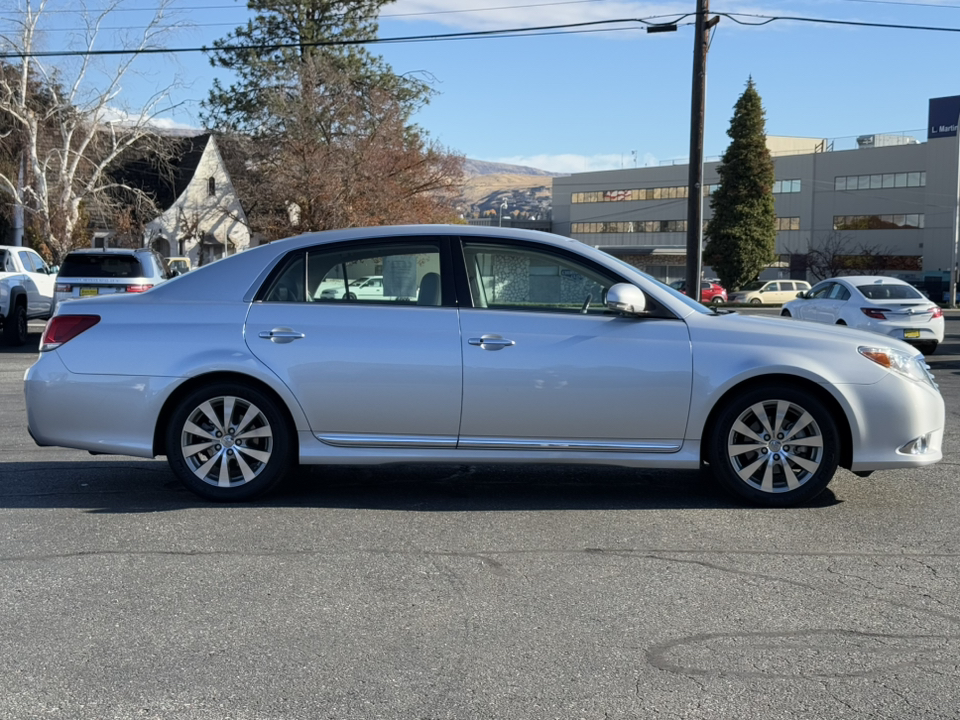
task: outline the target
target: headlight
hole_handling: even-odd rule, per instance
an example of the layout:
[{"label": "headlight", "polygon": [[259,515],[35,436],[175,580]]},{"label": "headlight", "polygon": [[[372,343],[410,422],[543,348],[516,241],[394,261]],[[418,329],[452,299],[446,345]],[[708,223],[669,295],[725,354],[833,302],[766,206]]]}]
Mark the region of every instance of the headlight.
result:
[{"label": "headlight", "polygon": [[860,346],[858,350],[860,354],[878,364],[915,381],[929,383],[934,389],[938,387],[934,381],[933,375],[929,371],[929,367],[925,362],[922,355],[912,355],[896,349],[883,347]]}]

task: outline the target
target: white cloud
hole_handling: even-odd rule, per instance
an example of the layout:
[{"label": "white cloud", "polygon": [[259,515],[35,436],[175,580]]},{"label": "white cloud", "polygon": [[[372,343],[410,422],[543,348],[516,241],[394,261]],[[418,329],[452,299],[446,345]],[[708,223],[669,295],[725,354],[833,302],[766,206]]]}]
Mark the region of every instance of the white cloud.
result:
[{"label": "white cloud", "polygon": [[119,108],[107,107],[102,109],[97,118],[98,123],[116,123],[120,125],[136,126],[142,124],[146,120],[146,125],[162,130],[174,131],[179,130],[189,130],[203,132],[200,128],[168,118],[158,117],[146,118],[142,115],[131,113]]},{"label": "white cloud", "polygon": [[[490,161],[530,167],[551,172],[562,173],[576,173],[627,168],[634,167],[631,153],[619,154],[579,155],[575,154],[541,155],[486,158]],[[637,166],[655,166],[659,164],[658,158],[649,153],[645,153],[637,158]]]}]

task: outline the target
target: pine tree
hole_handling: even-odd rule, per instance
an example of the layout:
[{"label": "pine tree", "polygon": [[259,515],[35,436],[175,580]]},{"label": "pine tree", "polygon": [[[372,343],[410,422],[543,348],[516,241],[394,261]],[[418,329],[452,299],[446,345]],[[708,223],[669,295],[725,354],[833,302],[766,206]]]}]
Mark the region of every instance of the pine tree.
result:
[{"label": "pine tree", "polygon": [[729,289],[737,289],[756,278],[761,271],[775,260],[776,218],[772,189],[775,177],[774,165],[766,145],[765,116],[761,99],[751,77],[745,90],[737,102],[728,132],[731,141],[718,167],[720,184],[711,197],[712,217],[707,226],[708,242],[704,252],[704,262],[712,267],[724,286]]}]

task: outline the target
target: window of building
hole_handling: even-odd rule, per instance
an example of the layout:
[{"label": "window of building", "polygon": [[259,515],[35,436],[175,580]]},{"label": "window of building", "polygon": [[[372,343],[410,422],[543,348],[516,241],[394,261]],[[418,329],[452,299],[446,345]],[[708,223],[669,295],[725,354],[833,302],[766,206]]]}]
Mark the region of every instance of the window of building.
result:
[{"label": "window of building", "polygon": [[890,229],[924,229],[925,219],[924,214],[913,213],[912,214],[866,215],[834,216],[834,230],[867,230]]},{"label": "window of building", "polygon": [[216,193],[216,180],[214,177],[210,177],[207,182],[208,196],[214,196]]},{"label": "window of building", "polygon": [[800,230],[800,217],[778,217],[776,220],[777,231]]},{"label": "window of building", "polygon": [[912,172],[877,174],[853,176],[836,176],[835,181],[835,190],[842,191],[915,187],[926,187],[926,173],[921,171]]},{"label": "window of building", "polygon": [[597,222],[586,222],[572,223],[572,232],[578,234],[609,233],[653,233],[686,232],[687,220],[651,220],[649,221],[619,221]]},{"label": "window of building", "polygon": [[772,193],[776,194],[791,193],[797,193],[801,192],[801,179],[790,179],[788,180],[778,180],[774,182]]}]

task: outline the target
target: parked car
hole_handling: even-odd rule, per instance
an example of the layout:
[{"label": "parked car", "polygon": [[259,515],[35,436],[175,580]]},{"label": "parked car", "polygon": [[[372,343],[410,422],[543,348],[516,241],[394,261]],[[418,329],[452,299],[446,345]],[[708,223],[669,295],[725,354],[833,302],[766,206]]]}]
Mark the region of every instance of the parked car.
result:
[{"label": "parked car", "polygon": [[934,353],[944,336],[944,321],[942,309],[909,283],[895,278],[879,276],[836,277],[822,281],[808,292],[783,306],[781,315],[817,322],[847,326],[882,334],[901,340],[915,346],[927,355]]},{"label": "parked car", "polygon": [[116,293],[141,293],[163,282],[173,275],[164,265],[162,258],[155,252],[147,248],[136,249],[110,248],[106,249],[82,249],[68,253],[62,263],[56,278],[54,301],[56,305],[66,300]]},{"label": "parked car", "polygon": [[[727,292],[719,283],[711,281],[701,281],[700,301],[705,303],[720,304],[727,302],[728,298]],[[679,280],[670,284],[670,286],[682,293],[686,294],[686,280]]]},{"label": "parked car", "polygon": [[177,256],[166,258],[166,264],[170,271],[179,274],[183,274],[191,270],[192,266],[190,258],[185,256]]},{"label": "parked car", "polygon": [[[863,475],[878,469],[923,466],[941,460],[945,417],[944,402],[920,352],[899,340],[859,331],[740,314],[698,303],[618,259],[577,241],[546,233],[491,227],[417,225],[361,228],[308,234],[247,250],[164,283],[147,293],[84,298],[61,304],[45,330],[38,359],[24,377],[29,432],[38,444],[144,457],[166,455],[174,474],[199,496],[218,501],[248,500],[269,490],[295,465],[418,463],[556,463],[695,470],[704,467],[729,491],[758,504],[782,506],[805,502],[826,488],[839,464]],[[374,264],[382,265],[384,282],[417,288],[417,299],[358,298],[352,301],[315,297],[320,283]]]},{"label": "parked car", "polygon": [[27,343],[28,321],[32,319],[48,319],[52,312],[54,288],[54,280],[51,270],[39,254],[32,249],[20,246],[0,246],[0,325],[5,343],[19,347]]},{"label": "parked car", "polygon": [[739,290],[732,292],[728,292],[729,303],[748,304],[781,304],[797,298],[797,293],[809,290],[811,286],[808,282],[799,280],[787,280],[765,281],[758,280],[749,283]]},{"label": "parked car", "polygon": [[[360,277],[354,280],[345,281],[341,279],[334,286],[324,288],[319,296],[325,299],[333,299],[339,297],[350,300],[361,298],[383,298],[384,287],[382,275]],[[392,297],[388,299],[396,299]]]}]

